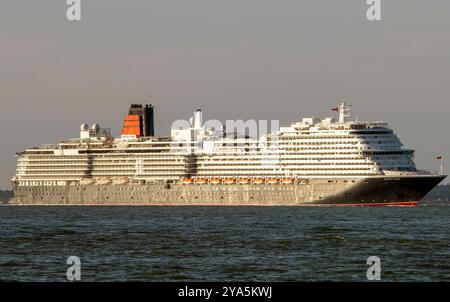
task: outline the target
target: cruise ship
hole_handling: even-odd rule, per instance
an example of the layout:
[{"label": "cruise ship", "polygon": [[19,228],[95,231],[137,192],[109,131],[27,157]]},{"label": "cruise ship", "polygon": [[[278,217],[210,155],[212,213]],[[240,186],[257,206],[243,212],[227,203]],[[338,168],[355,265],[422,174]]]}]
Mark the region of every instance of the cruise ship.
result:
[{"label": "cruise ship", "polygon": [[21,205],[184,205],[307,206],[414,206],[431,190],[446,177],[417,169],[413,159],[415,150],[404,148],[398,137],[385,122],[365,122],[351,119],[349,103],[343,102],[334,109],[338,117],[314,118],[305,118],[286,127],[282,127],[254,135],[224,126],[203,122],[202,112],[199,108],[188,121],[172,124],[170,136],[155,136],[154,125],[154,106],[147,104],[132,104],[124,119],[121,136],[114,138],[109,130],[96,125],[81,124],[80,138],[64,140],[56,144],[34,147],[16,154],[18,159],[16,175],[12,179],[15,197],[9,203]]}]

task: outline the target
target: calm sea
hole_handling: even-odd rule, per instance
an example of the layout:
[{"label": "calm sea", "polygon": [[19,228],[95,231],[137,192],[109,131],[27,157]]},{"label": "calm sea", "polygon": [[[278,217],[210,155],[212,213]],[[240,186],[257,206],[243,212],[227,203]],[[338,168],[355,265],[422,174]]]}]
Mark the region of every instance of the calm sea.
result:
[{"label": "calm sea", "polygon": [[67,261],[68,256],[78,256],[81,261],[81,278],[85,281],[367,281],[366,272],[369,267],[366,263],[368,256],[378,256],[381,261],[381,278],[385,281],[450,281],[450,207],[384,208],[308,208],[282,207],[16,207],[2,206],[0,210],[0,280],[41,281],[66,281]]}]

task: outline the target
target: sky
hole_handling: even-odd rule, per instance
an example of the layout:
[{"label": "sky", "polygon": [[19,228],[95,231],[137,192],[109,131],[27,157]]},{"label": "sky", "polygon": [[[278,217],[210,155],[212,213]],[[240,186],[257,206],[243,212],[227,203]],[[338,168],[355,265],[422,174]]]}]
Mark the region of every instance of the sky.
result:
[{"label": "sky", "polygon": [[[381,0],[381,21],[368,21],[366,0],[211,0],[81,0],[81,21],[67,21],[65,0],[1,0],[0,16],[0,189],[11,189],[10,180],[15,173],[16,159],[14,154],[29,147],[79,136],[80,123],[98,123],[118,134],[130,103],[146,103],[150,93],[155,109],[156,134],[168,136],[171,123],[177,119],[189,117],[195,109],[202,108],[204,119],[269,119],[278,119],[283,126],[310,116],[322,117],[332,115],[331,109],[344,97],[352,104],[353,114],[361,120],[387,121],[399,136],[405,147],[415,149],[418,168],[436,171],[440,168],[436,156],[450,157],[450,0]],[[445,172],[450,172],[450,161],[446,160]]]}]

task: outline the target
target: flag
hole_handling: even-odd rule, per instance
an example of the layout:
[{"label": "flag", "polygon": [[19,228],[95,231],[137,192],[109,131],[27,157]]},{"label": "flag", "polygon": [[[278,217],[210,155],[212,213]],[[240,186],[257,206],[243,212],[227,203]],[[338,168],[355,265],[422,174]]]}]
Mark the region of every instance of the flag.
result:
[{"label": "flag", "polygon": [[340,110],[336,107],[331,109],[333,111],[339,112],[338,111]]}]

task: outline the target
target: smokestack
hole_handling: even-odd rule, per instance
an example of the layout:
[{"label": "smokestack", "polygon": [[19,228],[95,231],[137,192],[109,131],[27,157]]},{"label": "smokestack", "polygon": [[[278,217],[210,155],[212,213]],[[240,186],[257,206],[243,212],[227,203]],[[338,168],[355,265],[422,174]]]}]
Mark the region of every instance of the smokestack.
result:
[{"label": "smokestack", "polygon": [[194,123],[193,127],[197,129],[202,128],[202,113],[201,109],[197,109],[195,113],[194,111]]},{"label": "smokestack", "polygon": [[[149,104],[144,106],[140,104],[131,104],[128,114],[124,123],[124,127],[123,134],[134,134],[138,136],[144,136],[146,137],[155,135],[154,126],[154,109],[153,105]],[[133,128],[131,129],[125,129],[126,128]]]},{"label": "smokestack", "polygon": [[142,112],[142,105],[136,104],[131,104],[127,115],[124,120],[122,132],[122,135],[135,135],[138,137],[142,136],[144,132],[143,131],[143,120],[141,112]]},{"label": "smokestack", "polygon": [[146,105],[143,111],[144,127],[144,136],[153,136],[155,135],[154,126],[154,106],[150,104]]}]

